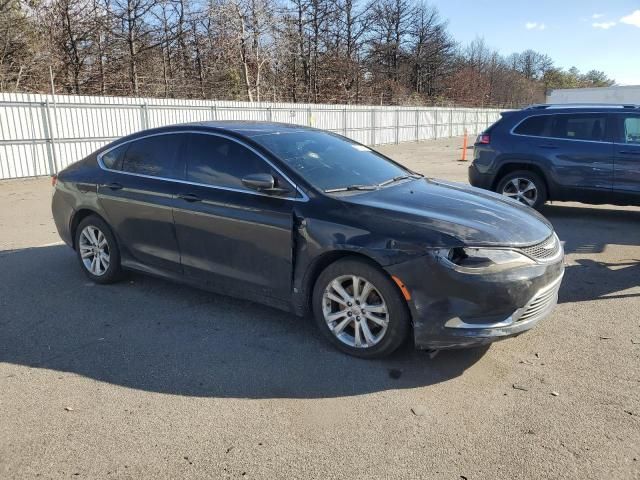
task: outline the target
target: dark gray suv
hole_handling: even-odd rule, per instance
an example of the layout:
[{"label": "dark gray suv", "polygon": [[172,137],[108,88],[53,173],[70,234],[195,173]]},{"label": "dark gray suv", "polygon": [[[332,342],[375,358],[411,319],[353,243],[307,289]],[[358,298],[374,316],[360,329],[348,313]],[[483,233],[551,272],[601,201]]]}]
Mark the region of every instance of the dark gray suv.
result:
[{"label": "dark gray suv", "polygon": [[640,205],[640,105],[534,105],[519,111],[503,112],[500,120],[478,136],[474,148],[474,159],[469,168],[469,181],[474,186],[501,193],[534,208],[540,208],[547,200],[576,201],[593,204]]}]

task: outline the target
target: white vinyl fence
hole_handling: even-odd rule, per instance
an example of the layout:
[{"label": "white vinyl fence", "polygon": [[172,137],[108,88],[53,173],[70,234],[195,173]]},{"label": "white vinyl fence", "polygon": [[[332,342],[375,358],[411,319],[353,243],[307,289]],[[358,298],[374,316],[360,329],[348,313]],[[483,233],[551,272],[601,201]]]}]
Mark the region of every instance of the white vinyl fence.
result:
[{"label": "white vinyl fence", "polygon": [[499,110],[492,109],[331,105],[280,103],[253,103],[229,101],[212,101],[129,98],[0,93],[0,179],[51,175],[82,158],[110,141],[137,131],[177,123],[217,120],[253,120],[283,122],[311,126],[339,133],[364,144],[373,145],[417,141],[462,135],[466,129],[470,135],[479,133],[499,118]]}]

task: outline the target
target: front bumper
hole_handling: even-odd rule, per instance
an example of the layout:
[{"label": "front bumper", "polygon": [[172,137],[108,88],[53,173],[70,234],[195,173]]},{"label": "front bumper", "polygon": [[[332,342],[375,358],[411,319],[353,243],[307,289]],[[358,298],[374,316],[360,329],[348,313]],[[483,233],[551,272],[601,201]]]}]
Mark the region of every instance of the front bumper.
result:
[{"label": "front bumper", "polygon": [[558,292],[564,272],[563,257],[554,263],[530,265],[490,274],[466,274],[449,269],[435,261],[429,254],[418,259],[387,267],[389,273],[401,279],[411,294],[409,305],[412,314],[415,346],[422,349],[445,349],[478,346],[518,335],[534,327],[537,323],[550,314],[557,302]]}]

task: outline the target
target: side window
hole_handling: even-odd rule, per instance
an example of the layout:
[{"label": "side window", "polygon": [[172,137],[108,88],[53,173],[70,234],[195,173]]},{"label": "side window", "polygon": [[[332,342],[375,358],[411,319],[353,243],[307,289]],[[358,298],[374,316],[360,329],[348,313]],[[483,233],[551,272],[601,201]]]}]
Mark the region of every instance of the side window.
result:
[{"label": "side window", "polygon": [[129,144],[124,144],[109,151],[103,154],[101,158],[103,164],[106,168],[114,170],[122,170],[122,162],[124,154],[128,148]]},{"label": "side window", "polygon": [[621,138],[622,143],[640,145],[640,115],[629,116],[623,117],[622,128],[622,140]]},{"label": "side window", "polygon": [[533,136],[546,136],[546,129],[548,122],[551,117],[548,115],[536,115],[528,118],[518,125],[514,131],[515,134]]},{"label": "side window", "polygon": [[281,179],[268,163],[252,151],[237,142],[220,136],[201,134],[191,134],[186,151],[186,160],[187,164],[186,179],[193,182],[222,187],[250,190],[242,184],[242,178],[252,174],[263,173],[272,174],[276,180],[277,187],[289,189],[288,183]]},{"label": "side window", "polygon": [[606,122],[606,116],[601,114],[560,114],[552,116],[551,125],[551,136],[555,138],[580,140],[601,141],[605,140]]},{"label": "side window", "polygon": [[175,171],[177,154],[185,134],[162,134],[148,137],[133,141],[129,145],[124,156],[122,170],[126,172],[166,178],[174,178],[178,177]]}]

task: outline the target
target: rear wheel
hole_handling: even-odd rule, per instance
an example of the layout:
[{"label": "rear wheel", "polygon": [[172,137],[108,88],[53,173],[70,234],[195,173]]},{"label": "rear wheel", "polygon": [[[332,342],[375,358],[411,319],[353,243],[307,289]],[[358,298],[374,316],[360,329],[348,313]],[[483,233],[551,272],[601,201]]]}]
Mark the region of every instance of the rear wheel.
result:
[{"label": "rear wheel", "polygon": [[540,176],[533,172],[529,171],[515,171],[504,176],[497,185],[496,191],[515,200],[517,200],[526,205],[533,208],[538,209],[547,201],[547,192],[545,183]]},{"label": "rear wheel", "polygon": [[365,358],[380,358],[392,353],[406,340],[410,329],[410,318],[406,302],[391,279],[380,269],[364,261],[353,259],[343,259],[332,264],[323,271],[316,282],[313,294],[313,308],[315,320],[323,334],[339,349],[352,355]]},{"label": "rear wheel", "polygon": [[120,279],[122,274],[120,263],[120,254],[116,240],[108,225],[99,216],[91,215],[81,221],[76,230],[76,249],[80,264],[86,275],[96,283],[105,284],[112,283]]}]

